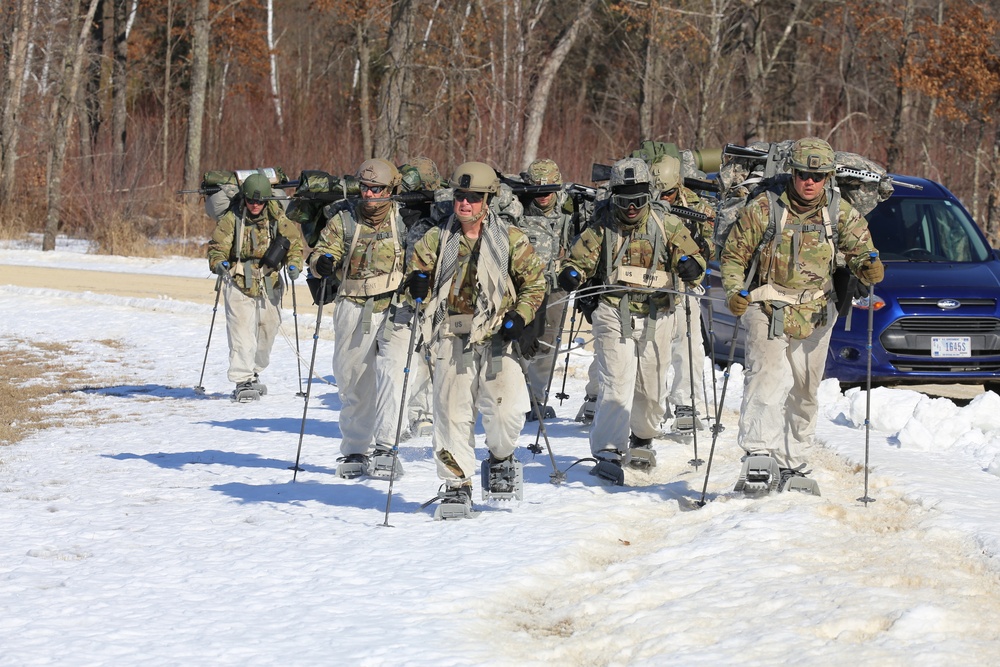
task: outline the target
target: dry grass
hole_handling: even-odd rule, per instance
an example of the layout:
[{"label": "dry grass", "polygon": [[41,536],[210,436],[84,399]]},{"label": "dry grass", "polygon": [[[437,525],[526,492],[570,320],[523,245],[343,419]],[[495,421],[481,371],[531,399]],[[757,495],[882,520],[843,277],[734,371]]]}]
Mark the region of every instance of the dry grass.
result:
[{"label": "dry grass", "polygon": [[[98,385],[99,380],[86,371],[87,365],[76,360],[72,347],[63,343],[40,343],[17,339],[4,341],[0,349],[0,366],[3,370],[0,385],[0,445],[13,444],[42,429],[59,426],[85,415],[92,424],[114,418],[113,416],[85,412],[83,396],[74,396],[72,392]],[[119,341],[101,341],[113,349],[120,347]],[[57,413],[53,407],[56,402],[61,403]]]}]

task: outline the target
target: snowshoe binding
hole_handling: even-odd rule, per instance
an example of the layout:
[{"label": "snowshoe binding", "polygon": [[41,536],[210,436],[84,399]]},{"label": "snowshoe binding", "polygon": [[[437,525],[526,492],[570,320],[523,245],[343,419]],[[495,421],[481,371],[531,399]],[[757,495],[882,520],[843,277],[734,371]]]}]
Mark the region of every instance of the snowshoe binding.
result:
[{"label": "snowshoe binding", "polygon": [[742,469],[734,490],[740,492],[749,497],[754,497],[767,494],[777,489],[781,479],[781,472],[775,459],[766,454],[754,454],[750,453],[744,459]]},{"label": "snowshoe binding", "polygon": [[806,477],[806,471],[802,471],[793,469],[782,468],[780,471],[779,491],[796,491],[817,496],[821,496],[820,490],[817,482]]},{"label": "snowshoe binding", "polygon": [[596,410],[596,396],[587,395],[576,417],[576,421],[581,422],[585,424],[589,424],[593,422],[594,417]]},{"label": "snowshoe binding", "polygon": [[705,430],[705,424],[698,418],[695,410],[691,406],[681,405],[677,405],[674,412],[673,432],[679,435],[689,435],[695,430]]},{"label": "snowshoe binding", "polygon": [[629,439],[629,465],[635,468],[644,469],[650,469],[656,466],[656,453],[652,446],[652,438],[639,438],[633,432]]},{"label": "snowshoe binding", "polygon": [[481,468],[482,497],[483,501],[492,500],[522,500],[523,494],[523,465],[512,456],[502,460],[496,459],[490,454],[489,458],[483,461]]},{"label": "snowshoe binding", "polygon": [[[538,407],[542,414],[542,419],[553,419],[557,417],[554,408],[548,405],[540,405]],[[526,413],[526,422],[537,422],[536,415],[534,408]]]},{"label": "snowshoe binding", "polygon": [[262,395],[254,386],[252,381],[248,380],[237,384],[231,395],[232,402],[245,403],[259,400]]},{"label": "snowshoe binding", "polygon": [[369,462],[369,474],[374,477],[384,478],[388,478],[392,477],[397,478],[401,477],[404,473],[402,465],[397,456],[393,456],[393,447],[382,444],[376,444]]},{"label": "snowshoe binding", "polygon": [[410,427],[410,433],[411,437],[428,437],[432,435],[433,431],[433,421],[426,418],[412,420]]},{"label": "snowshoe binding", "polygon": [[267,386],[260,381],[259,375],[255,373],[251,382],[253,388],[258,392],[260,396],[264,396],[268,394]]},{"label": "snowshoe binding", "polygon": [[442,520],[472,518],[479,514],[472,509],[471,493],[473,492],[470,485],[447,488],[437,497],[441,500],[434,514],[434,520]]},{"label": "snowshoe binding", "polygon": [[622,466],[622,454],[614,450],[607,450],[596,453],[595,458],[597,462],[590,472],[591,475],[611,481],[613,485],[620,486],[624,486],[624,472]]},{"label": "snowshoe binding", "polygon": [[338,464],[336,472],[337,476],[343,479],[354,479],[368,474],[369,470],[369,458],[363,454],[349,454],[338,459]]}]

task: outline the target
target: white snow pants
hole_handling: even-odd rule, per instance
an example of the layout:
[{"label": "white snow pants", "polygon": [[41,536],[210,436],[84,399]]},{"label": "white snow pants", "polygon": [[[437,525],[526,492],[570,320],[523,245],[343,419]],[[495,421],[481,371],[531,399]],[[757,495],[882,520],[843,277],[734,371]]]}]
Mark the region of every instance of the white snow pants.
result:
[{"label": "white snow pants", "polygon": [[332,364],[341,403],[339,423],[342,437],[340,447],[342,455],[370,453],[375,443],[391,446],[395,443],[398,416],[401,403],[406,404],[402,393],[402,381],[410,333],[409,326],[395,326],[389,319],[390,307],[380,313],[372,313],[369,331],[365,334],[363,324],[364,305],[338,298],[334,309],[333,324],[335,347]]},{"label": "white snow pants", "polygon": [[229,367],[227,376],[230,381],[237,384],[252,380],[255,374],[262,372],[269,364],[270,355],[281,320],[280,305],[283,286],[279,285],[271,299],[263,294],[257,297],[247,296],[236,287],[232,281],[227,279],[224,288],[224,293],[229,351]]},{"label": "white snow pants", "polygon": [[475,427],[478,415],[482,415],[487,447],[496,459],[506,459],[514,453],[529,404],[529,400],[523,372],[511,352],[509,343],[504,346],[499,369],[494,375],[491,371],[491,342],[473,345],[470,354],[464,354],[465,337],[446,336],[433,342],[431,347],[434,391],[434,405],[433,442],[438,475],[451,488],[467,483],[478,472],[475,450]]},{"label": "white snow pants", "polygon": [[408,381],[409,386],[408,419],[411,425],[423,421],[433,421],[432,368],[428,351],[425,345],[414,351],[410,367],[410,377]]},{"label": "white snow pants", "polygon": [[817,328],[806,339],[794,339],[784,335],[768,340],[768,317],[758,304],[752,304],[741,318],[747,332],[745,356],[744,389],[740,413],[738,440],[741,447],[748,452],[767,450],[782,468],[794,468],[807,464],[802,450],[809,445],[815,433],[818,408],[818,389],[823,377],[831,333],[836,319],[835,306],[831,303],[828,310],[828,324]]},{"label": "white snow pants", "polygon": [[[610,450],[627,451],[630,431],[640,438],[652,438],[660,432],[659,426],[666,409],[667,392],[666,379],[670,361],[670,344],[676,316],[661,312],[656,318],[632,316],[632,334],[622,342],[622,323],[618,310],[601,301],[593,315],[593,330],[599,382],[595,415],[590,434],[591,453]],[[647,341],[647,328],[652,328]]]},{"label": "white snow pants", "polygon": [[[670,405],[675,407],[679,405],[692,406],[691,378],[689,357],[687,315],[685,310],[684,297],[680,297],[674,315],[675,322],[674,333],[671,342],[671,366],[673,373],[670,382],[668,398]],[[690,348],[693,354],[694,386],[695,407],[699,416],[703,419],[708,414],[705,402],[704,373],[704,345],[701,325],[699,299],[692,297],[687,297],[690,304],[691,332]]]}]

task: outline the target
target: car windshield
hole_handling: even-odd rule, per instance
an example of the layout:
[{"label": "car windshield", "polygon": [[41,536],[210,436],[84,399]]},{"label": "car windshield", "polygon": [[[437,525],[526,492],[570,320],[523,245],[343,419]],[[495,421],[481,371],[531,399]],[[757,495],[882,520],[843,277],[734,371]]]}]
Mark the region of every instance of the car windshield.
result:
[{"label": "car windshield", "polygon": [[894,196],[878,205],[867,217],[874,244],[883,260],[957,262],[984,262],[991,256],[989,249],[976,229],[974,221],[958,206],[946,199]]}]

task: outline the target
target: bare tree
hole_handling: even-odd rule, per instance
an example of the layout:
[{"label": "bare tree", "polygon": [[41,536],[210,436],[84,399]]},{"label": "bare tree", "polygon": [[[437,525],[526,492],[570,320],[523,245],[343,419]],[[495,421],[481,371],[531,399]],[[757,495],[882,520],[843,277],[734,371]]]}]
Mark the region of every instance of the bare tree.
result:
[{"label": "bare tree", "polygon": [[374,142],[374,155],[392,160],[408,154],[408,124],[407,103],[412,94],[413,77],[407,55],[413,47],[415,3],[411,0],[399,0],[393,3],[386,48],[386,70],[381,80],[378,98],[378,112]]},{"label": "bare tree", "polygon": [[200,180],[200,172],[203,120],[206,101],[209,59],[210,21],[209,12],[210,0],[196,0],[193,20],[192,67],[191,86],[188,109],[188,122],[184,176],[184,188],[193,189],[198,187]]},{"label": "bare tree", "polygon": [[10,202],[12,195],[16,176],[17,152],[21,118],[21,106],[23,95],[28,48],[30,41],[30,31],[32,14],[29,0],[18,0],[14,7],[12,29],[9,39],[7,66],[0,98],[2,105],[2,116],[0,116],[0,206]]},{"label": "bare tree", "polygon": [[269,59],[269,64],[271,96],[275,109],[279,132],[284,132],[284,123],[281,100],[279,92],[278,79],[277,54],[275,50],[274,29],[274,13],[273,0],[267,0],[266,5],[267,18],[266,23],[267,43]]},{"label": "bare tree", "polygon": [[112,110],[111,119],[112,141],[112,168],[114,185],[119,188],[125,186],[125,168],[127,111],[126,107],[128,79],[128,31],[129,11],[127,5],[128,0],[114,0],[113,13],[113,23],[112,86]]}]

